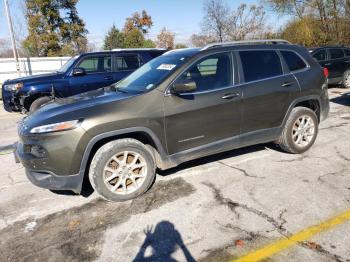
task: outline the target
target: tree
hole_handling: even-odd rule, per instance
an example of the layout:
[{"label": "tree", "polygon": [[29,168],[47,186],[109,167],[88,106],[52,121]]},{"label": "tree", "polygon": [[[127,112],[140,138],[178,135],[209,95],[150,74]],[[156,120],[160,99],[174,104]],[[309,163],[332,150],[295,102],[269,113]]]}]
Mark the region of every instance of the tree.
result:
[{"label": "tree", "polygon": [[188,46],[182,43],[178,43],[175,45],[175,49],[189,48],[188,47]]},{"label": "tree", "polygon": [[169,31],[164,27],[160,32],[157,37],[157,46],[161,48],[169,49],[174,49],[174,41],[175,37],[174,33],[173,33]]},{"label": "tree", "polygon": [[213,43],[217,41],[216,39],[210,36],[202,34],[193,34],[190,39],[191,42],[193,46],[198,47],[202,47],[208,44]]},{"label": "tree", "polygon": [[116,27],[117,26],[113,25],[105,37],[104,42],[103,49],[108,50],[110,50],[116,48],[123,48],[124,46],[124,33],[120,32]]},{"label": "tree", "polygon": [[145,48],[155,48],[156,46],[156,44],[150,39],[148,39],[144,41],[143,46]]},{"label": "tree", "polygon": [[266,13],[263,6],[241,4],[237,9],[231,10],[230,8],[224,0],[207,0],[204,4],[205,15],[202,22],[200,38],[199,39],[197,34],[192,37],[194,41],[207,42],[213,42],[231,41],[242,40],[248,38],[254,38],[260,35],[265,31]]},{"label": "tree", "polygon": [[152,27],[153,23],[151,16],[147,14],[148,13],[144,10],[140,13],[136,12],[130,17],[126,18],[126,20],[123,31],[126,33],[136,28],[142,32],[143,34],[147,34],[150,28]]},{"label": "tree", "polygon": [[266,13],[263,7],[254,5],[247,6],[246,4],[241,4],[237,9],[233,11],[229,20],[228,33],[230,40],[243,40],[248,37],[253,38],[265,29]]},{"label": "tree", "polygon": [[71,55],[82,52],[86,51],[87,47],[87,38],[86,36],[88,32],[85,28],[85,24],[83,20],[79,17],[76,6],[79,0],[60,0],[60,12],[66,12],[66,16],[64,17],[62,22],[59,28],[60,30],[61,40],[63,43],[62,49],[66,49],[67,51],[62,53]]},{"label": "tree", "polygon": [[[350,44],[350,0],[297,0],[299,1],[291,0],[266,0],[267,3],[273,10],[282,15],[287,14],[291,14],[295,16],[295,19],[286,28],[290,29],[291,24],[295,27],[298,24],[309,32],[316,31],[311,34],[316,35],[314,43],[318,45],[337,44],[343,44],[347,45]],[[303,42],[300,38],[298,42]]]},{"label": "tree", "polygon": [[135,28],[125,33],[124,47],[127,48],[139,48],[144,46],[145,40],[144,36],[140,30],[136,28]]},{"label": "tree", "polygon": [[23,46],[29,55],[38,56],[71,55],[86,50],[87,44],[87,40],[86,36],[87,32],[83,20],[79,18],[77,11],[76,6],[78,0],[58,0],[52,1],[44,0],[25,0],[26,10],[26,16],[28,28],[28,36],[23,42]]},{"label": "tree", "polygon": [[230,9],[227,4],[222,0],[207,0],[204,3],[204,12],[205,14],[203,18],[202,25],[202,30],[204,34],[209,35],[218,39],[218,41],[223,42],[227,37],[227,32],[229,21],[229,17]]}]

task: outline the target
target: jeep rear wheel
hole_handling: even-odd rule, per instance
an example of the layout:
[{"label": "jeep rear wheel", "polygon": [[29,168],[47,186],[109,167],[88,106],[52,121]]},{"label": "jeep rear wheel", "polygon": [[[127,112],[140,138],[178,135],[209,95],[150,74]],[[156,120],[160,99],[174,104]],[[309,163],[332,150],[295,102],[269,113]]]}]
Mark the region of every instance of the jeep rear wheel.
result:
[{"label": "jeep rear wheel", "polygon": [[318,120],[315,112],[308,108],[302,107],[295,107],[292,111],[289,117],[283,130],[280,138],[277,142],[283,150],[290,153],[299,154],[304,152],[308,150],[314,143],[316,139],[318,132]]},{"label": "jeep rear wheel", "polygon": [[37,110],[42,106],[46,104],[51,101],[51,98],[47,96],[43,96],[45,97],[40,97],[33,101],[31,105],[30,106],[29,110],[29,114],[31,114],[35,112]]},{"label": "jeep rear wheel", "polygon": [[344,73],[343,82],[343,86],[346,88],[350,88],[350,70],[348,70]]},{"label": "jeep rear wheel", "polygon": [[136,197],[144,193],[149,189],[153,182],[155,177],[155,161],[152,153],[145,145],[138,141],[133,139],[122,139],[110,142],[102,146],[96,153],[91,163],[89,174],[90,183],[98,194],[105,199],[111,201],[125,201]]}]

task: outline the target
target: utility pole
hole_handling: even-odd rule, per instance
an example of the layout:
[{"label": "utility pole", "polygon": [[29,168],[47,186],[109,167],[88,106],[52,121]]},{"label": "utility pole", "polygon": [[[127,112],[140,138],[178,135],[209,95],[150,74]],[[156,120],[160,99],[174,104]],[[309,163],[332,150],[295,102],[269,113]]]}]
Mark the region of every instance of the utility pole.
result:
[{"label": "utility pole", "polygon": [[12,21],[10,13],[8,4],[8,0],[4,0],[5,10],[8,22],[9,29],[12,45],[13,53],[16,64],[16,70],[18,74],[18,76],[21,76],[18,55],[17,51],[16,46],[13,29]]}]

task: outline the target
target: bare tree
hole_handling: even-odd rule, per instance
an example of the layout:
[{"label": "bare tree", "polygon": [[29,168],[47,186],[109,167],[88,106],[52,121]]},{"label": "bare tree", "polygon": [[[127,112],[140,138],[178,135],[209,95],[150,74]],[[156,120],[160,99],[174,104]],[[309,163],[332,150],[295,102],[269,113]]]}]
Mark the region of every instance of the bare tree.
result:
[{"label": "bare tree", "polygon": [[242,40],[248,38],[253,38],[257,36],[263,32],[265,27],[266,17],[266,13],[262,5],[261,6],[241,4],[237,9],[233,11],[230,20],[228,28],[228,34],[231,40]]},{"label": "bare tree", "polygon": [[192,46],[198,47],[202,47],[210,43],[216,42],[217,40],[212,37],[205,35],[197,34],[193,34],[190,39]]},{"label": "bare tree", "polygon": [[157,47],[161,48],[170,49],[174,49],[175,45],[174,43],[175,35],[175,34],[169,31],[164,27],[160,32],[157,37],[157,42],[156,40]]},{"label": "bare tree", "polygon": [[227,37],[227,27],[229,22],[230,14],[230,9],[226,2],[222,0],[206,0],[204,3],[204,11],[205,15],[204,15],[201,27],[204,34],[209,35],[212,37],[216,37],[217,41],[223,42]]}]

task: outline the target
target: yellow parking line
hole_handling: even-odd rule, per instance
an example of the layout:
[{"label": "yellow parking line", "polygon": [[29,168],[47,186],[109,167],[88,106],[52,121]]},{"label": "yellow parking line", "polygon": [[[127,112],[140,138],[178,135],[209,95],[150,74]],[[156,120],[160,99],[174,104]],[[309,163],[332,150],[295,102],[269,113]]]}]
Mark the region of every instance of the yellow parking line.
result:
[{"label": "yellow parking line", "polygon": [[349,210],[335,217],[328,220],[317,225],[312,226],[297,233],[287,238],[279,240],[273,243],[262,248],[247,254],[233,261],[240,262],[248,262],[259,261],[267,258],[273,255],[282,251],[283,250],[295,245],[308,239],[319,233],[326,231],[338,225],[350,221],[350,210]]}]

